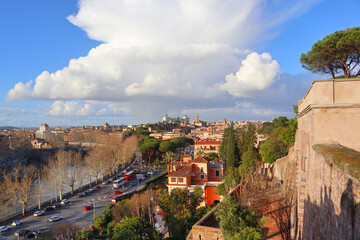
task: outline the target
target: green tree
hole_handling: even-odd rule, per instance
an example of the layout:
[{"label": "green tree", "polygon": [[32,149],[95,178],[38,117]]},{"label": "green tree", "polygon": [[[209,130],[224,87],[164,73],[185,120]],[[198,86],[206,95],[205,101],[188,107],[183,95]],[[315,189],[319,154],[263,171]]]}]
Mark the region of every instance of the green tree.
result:
[{"label": "green tree", "polygon": [[269,138],[261,145],[260,149],[260,153],[262,157],[262,160],[268,163],[272,163],[276,161],[278,159],[287,155],[287,146],[278,138],[279,134],[285,129],[280,127],[274,130]]},{"label": "green tree", "polygon": [[[338,31],[325,37],[314,44],[311,50],[306,54],[302,53],[300,60],[304,68],[315,73],[331,74],[334,79],[338,71],[343,71],[344,76],[348,78],[351,76],[351,72],[359,65],[360,57],[360,27],[355,27],[353,28],[349,28],[345,30]],[[356,74],[359,75],[360,71]]]},{"label": "green tree", "polygon": [[247,151],[249,147],[253,147],[257,139],[256,134],[256,128],[254,124],[246,124],[246,125],[242,127],[237,129],[236,131],[237,147],[239,151],[239,155],[241,156]]},{"label": "green tree", "polygon": [[255,172],[257,163],[261,158],[261,157],[257,150],[254,146],[249,146],[247,151],[242,155],[242,163],[239,167],[239,173],[240,175],[243,179],[248,176]]},{"label": "green tree", "polygon": [[144,157],[145,155],[148,157],[149,165],[151,164],[151,161],[158,150],[160,145],[161,140],[151,137],[147,136],[141,139],[140,142],[139,150],[143,155]]},{"label": "green tree", "polygon": [[[257,220],[255,213],[251,210],[245,207],[243,207],[235,203],[233,197],[227,195],[223,200],[218,206],[215,212],[215,217],[219,222],[221,230],[225,239],[251,239],[249,238],[242,238],[243,236],[247,236],[243,233],[250,233],[256,237],[256,231],[261,235],[262,229],[261,224]],[[260,238],[252,238],[255,239],[262,239]]]},{"label": "green tree", "polygon": [[290,146],[294,145],[295,141],[296,132],[297,126],[297,120],[296,118],[288,120],[288,123],[287,127],[282,130],[279,135],[279,140],[281,140],[285,145]]},{"label": "green tree", "polygon": [[236,155],[235,137],[233,127],[231,126],[227,140],[226,153],[226,159],[225,157],[226,165],[227,169],[233,169],[235,165]]},{"label": "green tree", "polygon": [[217,153],[213,152],[211,152],[203,154],[203,157],[211,161],[214,161],[219,160],[219,157]]},{"label": "green tree", "polygon": [[115,204],[108,204],[102,214],[102,215],[95,216],[94,223],[94,227],[99,230],[99,231],[101,235],[104,231],[107,231],[107,227],[108,225],[112,220],[112,209],[114,205]]},{"label": "green tree", "polygon": [[149,222],[138,217],[130,217],[132,218],[125,217],[120,224],[117,224],[114,229],[112,239],[117,239],[138,240],[158,240],[162,239],[161,235],[156,232],[154,228],[153,229]]},{"label": "green tree", "polygon": [[173,152],[173,154],[176,150],[176,145],[172,142],[168,140],[160,142],[159,151],[164,153],[169,152]]},{"label": "green tree", "polygon": [[219,184],[216,188],[216,194],[219,195],[226,195],[227,191],[226,188],[225,183],[223,183]]},{"label": "green tree", "polygon": [[[170,195],[166,190],[160,190],[159,200],[159,204],[160,208],[164,211],[164,219],[169,230],[169,235],[174,239],[184,239],[194,223],[199,220],[202,216],[199,212],[199,206],[203,199],[202,198],[203,191],[200,187],[196,187],[191,195],[187,189],[175,188]],[[201,214],[205,213],[205,211],[201,210]]]}]

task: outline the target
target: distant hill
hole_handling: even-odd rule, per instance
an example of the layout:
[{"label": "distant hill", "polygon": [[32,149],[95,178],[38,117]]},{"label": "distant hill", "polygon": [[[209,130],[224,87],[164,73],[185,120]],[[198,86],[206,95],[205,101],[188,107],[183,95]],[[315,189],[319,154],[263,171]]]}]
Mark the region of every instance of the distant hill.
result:
[{"label": "distant hill", "polygon": [[17,129],[21,129],[21,128],[9,126],[0,126],[0,130],[10,130]]}]

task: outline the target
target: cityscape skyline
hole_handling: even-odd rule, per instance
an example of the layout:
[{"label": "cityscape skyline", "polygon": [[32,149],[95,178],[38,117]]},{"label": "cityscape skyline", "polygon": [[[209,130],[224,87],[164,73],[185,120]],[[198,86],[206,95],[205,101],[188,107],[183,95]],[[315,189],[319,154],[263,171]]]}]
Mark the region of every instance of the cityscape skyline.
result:
[{"label": "cityscape skyline", "polygon": [[0,23],[5,37],[0,39],[0,67],[2,87],[0,91],[0,126],[35,127],[44,122],[52,126],[101,125],[108,121],[110,125],[134,124],[160,121],[163,115],[182,116],[186,114],[192,118],[198,113],[203,120],[218,121],[224,117],[230,120],[270,120],[280,115],[293,117],[292,105],[304,96],[313,80],[331,77],[309,73],[300,67],[300,55],[310,50],[313,43],[336,31],[354,27],[359,21],[360,2],[353,0],[347,0],[346,5],[351,7],[346,11],[339,11],[339,4],[336,0],[318,1],[276,1],[269,3],[262,1],[214,1],[205,4],[197,1],[173,1],[166,4],[159,1],[117,1],[77,0],[65,1],[57,0],[49,2],[35,0],[30,3],[21,1],[1,2],[0,6],[4,13],[0,17]]}]

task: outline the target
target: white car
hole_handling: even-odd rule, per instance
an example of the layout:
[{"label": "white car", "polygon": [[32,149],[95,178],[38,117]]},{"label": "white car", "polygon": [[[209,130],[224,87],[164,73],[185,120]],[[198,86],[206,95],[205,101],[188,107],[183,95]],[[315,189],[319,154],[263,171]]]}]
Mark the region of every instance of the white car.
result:
[{"label": "white car", "polygon": [[10,225],[14,226],[18,226],[22,224],[22,221],[18,220],[15,221]]},{"label": "white car", "polygon": [[4,232],[10,229],[10,227],[6,226],[1,226],[0,228],[0,232]]},{"label": "white car", "polygon": [[148,171],[147,174],[152,175],[155,173],[152,171]]},{"label": "white car", "polygon": [[37,211],[34,213],[34,216],[41,216],[45,214],[45,212],[41,210]]},{"label": "white car", "polygon": [[62,220],[62,216],[53,216],[49,218],[49,221],[52,222],[56,222]]},{"label": "white car", "polygon": [[63,199],[61,202],[62,205],[67,204],[68,204],[71,202],[67,199]]}]

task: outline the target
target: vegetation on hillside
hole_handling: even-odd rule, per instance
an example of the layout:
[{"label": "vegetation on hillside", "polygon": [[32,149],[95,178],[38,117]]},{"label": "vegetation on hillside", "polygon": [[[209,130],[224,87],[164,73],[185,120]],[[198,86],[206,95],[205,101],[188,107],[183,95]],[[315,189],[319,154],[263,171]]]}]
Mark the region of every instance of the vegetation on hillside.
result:
[{"label": "vegetation on hillside", "polygon": [[269,138],[260,146],[260,152],[262,160],[268,163],[272,163],[278,159],[287,155],[290,147],[294,145],[295,141],[295,137],[297,126],[297,118],[291,119],[286,118],[288,117],[279,117],[270,122],[264,123],[262,127],[258,131],[258,133],[266,135]]},{"label": "vegetation on hillside", "polygon": [[235,203],[234,199],[230,196],[226,196],[216,209],[215,214],[216,218],[219,222],[221,230],[223,235],[226,240],[258,240],[262,239],[262,229],[261,225],[258,221],[257,217],[254,212],[254,211]]},{"label": "vegetation on hillside", "polygon": [[194,142],[191,138],[183,137],[174,138],[170,140],[165,140],[163,141],[159,139],[149,136],[145,136],[140,139],[139,144],[140,142],[139,150],[142,154],[143,159],[147,159],[149,165],[155,161],[161,159],[166,158],[166,153],[171,153],[182,152],[185,148],[186,146],[194,144]]}]

